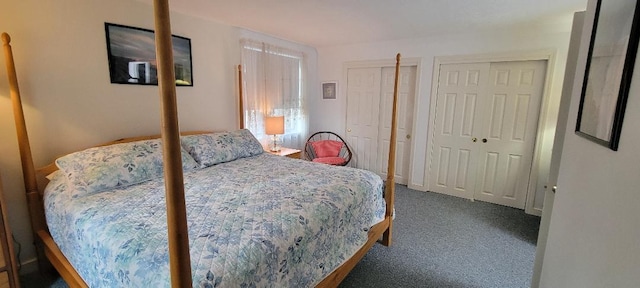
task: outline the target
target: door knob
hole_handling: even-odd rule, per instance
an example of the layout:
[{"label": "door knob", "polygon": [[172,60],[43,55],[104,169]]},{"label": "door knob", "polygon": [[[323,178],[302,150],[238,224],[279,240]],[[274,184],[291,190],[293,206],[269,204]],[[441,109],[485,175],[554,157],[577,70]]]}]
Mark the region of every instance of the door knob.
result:
[{"label": "door knob", "polygon": [[411,139],[411,135],[409,134],[407,134],[406,137],[406,139]]},{"label": "door knob", "polygon": [[[551,190],[553,193],[556,193],[557,187],[558,186],[554,185]],[[546,189],[549,187],[546,185],[544,185],[544,189]]]},{"label": "door knob", "polygon": [[475,137],[474,136],[471,140],[473,141],[471,142],[477,142],[477,138]]},{"label": "door knob", "polygon": [[347,132],[351,132],[351,129],[347,129]]},{"label": "door knob", "polygon": [[486,143],[487,141],[486,137],[485,139],[484,137],[482,140],[483,143]]}]

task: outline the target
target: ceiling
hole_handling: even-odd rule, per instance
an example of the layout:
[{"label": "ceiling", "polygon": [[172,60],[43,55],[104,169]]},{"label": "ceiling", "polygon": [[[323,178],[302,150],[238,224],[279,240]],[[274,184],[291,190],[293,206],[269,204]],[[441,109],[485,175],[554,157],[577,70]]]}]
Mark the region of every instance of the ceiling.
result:
[{"label": "ceiling", "polygon": [[[502,29],[521,27],[560,25],[569,29],[573,12],[585,9],[587,0],[170,0],[170,6],[172,10],[209,19],[225,24],[243,28],[314,47],[318,47],[425,37],[447,33],[463,33],[469,30]],[[149,4],[153,0],[138,0]]]}]

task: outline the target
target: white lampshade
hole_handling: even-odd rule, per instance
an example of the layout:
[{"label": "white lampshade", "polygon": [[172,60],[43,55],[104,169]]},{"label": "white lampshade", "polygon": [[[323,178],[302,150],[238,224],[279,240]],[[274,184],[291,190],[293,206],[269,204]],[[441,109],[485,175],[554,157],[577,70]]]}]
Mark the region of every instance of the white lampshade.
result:
[{"label": "white lampshade", "polygon": [[269,135],[284,134],[284,116],[273,116],[271,117],[266,117],[265,120],[265,134]]}]

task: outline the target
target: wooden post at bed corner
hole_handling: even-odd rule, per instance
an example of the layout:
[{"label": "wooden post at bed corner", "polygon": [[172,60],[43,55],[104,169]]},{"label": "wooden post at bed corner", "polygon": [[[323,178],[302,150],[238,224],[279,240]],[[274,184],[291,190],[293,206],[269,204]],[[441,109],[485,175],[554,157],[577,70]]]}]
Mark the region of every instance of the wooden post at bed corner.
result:
[{"label": "wooden post at bed corner", "polygon": [[239,93],[239,126],[240,130],[245,128],[244,117],[243,89],[242,68],[241,64],[237,66],[238,72]]},{"label": "wooden post at bed corner", "polygon": [[369,230],[368,235],[369,239],[354,255],[315,286],[316,288],[333,287],[337,287],[347,275],[365,255],[369,250],[380,238],[380,234],[382,234],[382,239],[381,243],[386,246],[391,246],[392,228],[395,186],[394,174],[395,176],[396,126],[397,128],[396,116],[398,92],[398,84],[400,61],[400,54],[398,53],[396,57],[395,84],[393,98],[391,131],[388,168],[384,194],[386,205],[385,220],[375,225]]},{"label": "wooden post at bed corner", "polygon": [[387,205],[385,215],[389,222],[389,226],[383,235],[382,244],[386,246],[390,246],[392,242],[393,212],[395,191],[395,178],[394,180],[395,170],[396,144],[397,132],[396,134],[397,124],[397,109],[399,73],[401,53],[398,53],[396,57],[395,77],[393,101],[391,130],[388,163],[387,178],[385,188],[385,198]]},{"label": "wooden post at bed corner", "polygon": [[21,99],[12,49],[10,44],[11,38],[7,33],[2,33],[2,38],[11,98],[15,122],[22,168],[23,172],[23,177],[28,207],[36,251],[38,258],[39,269],[42,271],[47,267],[45,260],[44,251],[38,241],[38,231],[47,230],[46,226],[44,212],[44,207],[38,189],[36,174],[29,142]]},{"label": "wooden post at bed corner", "polygon": [[180,135],[178,121],[173,54],[169,7],[168,0],[154,0],[155,35],[159,85],[161,103],[163,155],[164,161],[164,172],[166,196],[169,257],[172,287],[192,287],[190,254],[185,200],[180,142]]}]

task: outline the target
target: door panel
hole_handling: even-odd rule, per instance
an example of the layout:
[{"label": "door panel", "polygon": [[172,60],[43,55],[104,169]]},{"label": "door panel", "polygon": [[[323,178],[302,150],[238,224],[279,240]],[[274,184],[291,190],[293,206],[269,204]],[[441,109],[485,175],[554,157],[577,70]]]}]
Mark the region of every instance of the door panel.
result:
[{"label": "door panel", "polygon": [[432,137],[432,146],[429,167],[429,178],[436,181],[429,181],[428,190],[461,197],[469,198],[473,196],[477,171],[477,143],[472,140],[478,137],[482,121],[478,106],[480,97],[485,91],[487,85],[490,65],[486,62],[476,64],[446,64],[440,66],[439,76],[440,82],[437,91],[435,118],[436,123]]},{"label": "door panel", "polygon": [[493,94],[491,104],[489,115],[491,115],[490,120],[488,138],[494,140],[501,140],[503,132],[504,117],[505,109],[505,104],[507,96],[506,94]]},{"label": "door panel", "polygon": [[491,64],[489,75],[489,83],[487,94],[490,99],[483,112],[486,116],[483,125],[484,129],[481,133],[483,138],[479,147],[480,159],[476,192],[474,198],[480,200],[509,206],[524,209],[531,168],[541,100],[545,81],[546,61],[525,61],[521,62],[499,62]]},{"label": "door panel", "polygon": [[381,72],[381,68],[359,68],[357,69],[348,69],[347,88],[347,138],[346,140],[353,151],[352,165],[358,168],[372,171],[376,171],[377,163],[379,120],[380,86]]},{"label": "door panel", "polygon": [[[411,66],[407,67],[401,67],[399,73],[399,82],[397,112],[396,167],[396,175],[394,175],[396,183],[404,184],[408,184],[409,167],[410,159],[411,139],[416,81],[416,66]],[[385,177],[388,168],[389,140],[391,128],[391,119],[395,78],[395,68],[391,67],[384,67],[382,70],[382,77],[383,81],[381,85],[383,101],[380,109],[382,118],[380,128],[381,147],[379,153],[380,154],[377,173]]]}]

